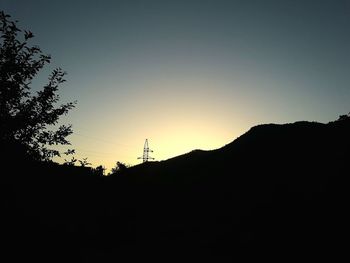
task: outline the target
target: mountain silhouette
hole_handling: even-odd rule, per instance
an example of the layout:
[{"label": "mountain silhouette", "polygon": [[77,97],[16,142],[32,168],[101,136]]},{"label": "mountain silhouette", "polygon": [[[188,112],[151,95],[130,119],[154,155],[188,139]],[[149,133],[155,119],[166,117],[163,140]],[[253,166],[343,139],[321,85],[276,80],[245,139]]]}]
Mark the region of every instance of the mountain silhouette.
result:
[{"label": "mountain silhouette", "polygon": [[[6,210],[6,236],[13,257],[35,258],[50,261],[74,260],[84,262],[108,262],[123,258],[130,260],[150,259],[166,262],[183,260],[200,261],[209,259],[221,262],[231,262],[242,256],[247,259],[255,257],[284,259],[340,257],[346,253],[345,233],[349,220],[347,209],[349,200],[348,191],[350,132],[350,119],[346,118],[325,124],[304,121],[287,124],[268,124],[255,126],[232,142],[219,149],[208,151],[196,150],[164,161],[143,163],[124,170],[117,175],[106,177],[94,176],[87,168],[62,166],[52,163],[24,163],[4,176],[7,197]],[[17,250],[27,251],[18,255]]]}]

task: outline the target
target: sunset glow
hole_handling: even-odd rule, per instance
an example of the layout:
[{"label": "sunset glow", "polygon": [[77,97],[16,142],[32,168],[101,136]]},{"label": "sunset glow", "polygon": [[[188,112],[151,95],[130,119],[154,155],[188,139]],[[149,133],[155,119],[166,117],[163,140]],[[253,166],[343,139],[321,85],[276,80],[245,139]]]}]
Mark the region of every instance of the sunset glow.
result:
[{"label": "sunset glow", "polygon": [[[51,2],[11,0],[2,2],[2,8],[35,34],[34,42],[52,56],[52,68],[59,66],[68,72],[67,81],[59,90],[63,101],[78,100],[77,107],[61,122],[73,124],[74,133],[70,138],[78,159],[87,157],[94,167],[101,164],[109,171],[118,160],[131,165],[139,163],[144,141],[148,138],[153,157],[159,161],[197,149],[209,150],[219,148],[232,141],[253,126],[262,123],[282,123],[306,120],[325,122],[336,119],[338,115],[349,111],[350,28],[349,1],[256,1],[103,1],[97,7],[93,1],[65,1]],[[42,87],[51,69],[46,69],[33,83],[33,89]],[[56,161],[63,162],[64,157]]]}]

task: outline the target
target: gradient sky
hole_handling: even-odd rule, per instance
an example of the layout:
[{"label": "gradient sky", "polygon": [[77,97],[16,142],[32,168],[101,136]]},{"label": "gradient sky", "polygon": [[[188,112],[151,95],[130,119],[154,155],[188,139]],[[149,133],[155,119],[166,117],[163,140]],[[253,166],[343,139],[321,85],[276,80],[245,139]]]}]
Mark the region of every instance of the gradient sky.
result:
[{"label": "gradient sky", "polygon": [[104,1],[74,1],[0,0],[0,8],[19,21],[20,28],[31,30],[36,35],[32,43],[40,46],[44,52],[52,55],[52,63],[43,70],[33,84],[33,90],[42,87],[50,71],[58,65],[68,72],[66,84],[61,87],[60,93],[62,102],[77,100],[78,104],[63,121],[73,124],[74,133],[70,139],[79,159],[87,157],[94,167],[102,163],[109,170],[118,160],[132,165],[141,162],[136,158],[142,154],[144,140],[148,138],[150,147],[156,160],[163,160],[196,149],[208,150],[218,148],[230,142],[253,126],[262,123],[284,123],[302,120],[329,122],[350,111],[350,1],[335,0],[245,1],[146,0]]}]

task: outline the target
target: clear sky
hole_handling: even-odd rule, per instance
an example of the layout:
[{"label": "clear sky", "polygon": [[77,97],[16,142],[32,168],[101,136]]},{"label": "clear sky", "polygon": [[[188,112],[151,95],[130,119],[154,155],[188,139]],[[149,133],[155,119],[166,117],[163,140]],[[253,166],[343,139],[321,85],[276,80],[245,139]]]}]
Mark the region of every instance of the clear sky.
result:
[{"label": "clear sky", "polygon": [[77,100],[78,104],[63,121],[73,124],[74,133],[70,139],[79,159],[87,157],[94,167],[102,163],[109,170],[118,160],[132,165],[141,162],[136,158],[142,154],[144,140],[148,138],[150,147],[156,160],[163,160],[196,149],[208,150],[218,148],[230,142],[253,126],[262,123],[284,123],[302,120],[325,122],[337,119],[339,115],[350,112],[350,0],[315,0],[265,1],[176,0],[74,1],[0,0],[0,8],[19,21],[20,28],[31,30],[36,35],[32,43],[40,46],[44,52],[52,55],[52,63],[41,73],[33,84],[33,90],[42,87],[49,72],[55,67],[60,66],[68,73],[66,84],[61,87],[60,93],[62,102]]}]

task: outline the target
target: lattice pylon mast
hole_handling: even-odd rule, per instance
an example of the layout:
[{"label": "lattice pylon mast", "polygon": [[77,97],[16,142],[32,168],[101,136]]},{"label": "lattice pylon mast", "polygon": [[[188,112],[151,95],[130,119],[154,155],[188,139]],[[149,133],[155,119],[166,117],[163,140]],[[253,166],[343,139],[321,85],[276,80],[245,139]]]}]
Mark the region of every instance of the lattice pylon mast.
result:
[{"label": "lattice pylon mast", "polygon": [[149,149],[148,143],[148,139],[146,139],[144,145],[143,155],[142,157],[138,157],[138,159],[142,159],[144,163],[145,162],[148,162],[149,160],[153,160],[155,159],[151,157],[150,158],[149,153],[152,153],[153,151]]}]

